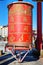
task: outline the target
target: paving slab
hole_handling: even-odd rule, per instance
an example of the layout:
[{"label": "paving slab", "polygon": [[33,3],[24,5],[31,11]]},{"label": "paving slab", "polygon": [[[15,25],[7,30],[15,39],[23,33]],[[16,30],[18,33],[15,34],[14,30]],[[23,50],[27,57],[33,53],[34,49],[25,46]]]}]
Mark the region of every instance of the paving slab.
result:
[{"label": "paving slab", "polygon": [[34,61],[30,61],[32,62],[28,61],[28,62],[24,61],[23,63],[19,63],[16,61],[14,61],[7,65],[43,65],[43,58],[38,59],[40,60]]}]

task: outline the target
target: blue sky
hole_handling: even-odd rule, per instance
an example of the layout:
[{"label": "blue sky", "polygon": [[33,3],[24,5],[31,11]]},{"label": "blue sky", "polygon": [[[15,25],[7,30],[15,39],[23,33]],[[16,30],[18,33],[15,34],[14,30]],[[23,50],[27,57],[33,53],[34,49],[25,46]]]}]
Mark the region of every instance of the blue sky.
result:
[{"label": "blue sky", "polygon": [[[8,25],[8,10],[7,6],[9,3],[19,1],[17,0],[1,0],[3,1],[0,0],[0,26],[7,25]],[[32,1],[33,0],[22,0],[26,2],[31,2],[29,3],[33,4],[34,8],[33,9],[33,13],[32,20],[33,24],[31,25],[33,25],[33,29],[37,29],[37,3]],[[43,25],[43,12],[42,13],[42,23]],[[42,25],[42,30],[43,30],[43,26]],[[43,7],[43,2],[42,5]],[[43,9],[41,10],[43,11]]]}]

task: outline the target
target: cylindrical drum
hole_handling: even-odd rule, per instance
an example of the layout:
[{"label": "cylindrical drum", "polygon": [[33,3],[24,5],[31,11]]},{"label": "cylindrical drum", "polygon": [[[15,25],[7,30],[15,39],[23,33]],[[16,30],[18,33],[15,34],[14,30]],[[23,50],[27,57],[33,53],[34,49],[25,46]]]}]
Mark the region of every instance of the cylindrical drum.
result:
[{"label": "cylindrical drum", "polygon": [[[14,2],[16,3],[12,3],[8,5],[8,44],[11,45],[19,46],[15,49],[23,49],[23,45],[24,47],[28,46],[29,48],[29,46],[32,42],[32,10],[33,6],[29,3],[23,2]],[[25,49],[26,49],[26,48],[25,47]]]}]

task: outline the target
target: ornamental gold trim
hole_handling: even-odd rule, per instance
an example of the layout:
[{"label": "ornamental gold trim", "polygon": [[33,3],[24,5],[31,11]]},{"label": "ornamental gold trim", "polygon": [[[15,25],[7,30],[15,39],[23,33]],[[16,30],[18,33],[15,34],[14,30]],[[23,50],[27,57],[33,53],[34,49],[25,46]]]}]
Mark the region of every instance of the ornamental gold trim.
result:
[{"label": "ornamental gold trim", "polygon": [[[17,44],[27,44],[30,42],[25,42],[21,41],[23,42],[17,41],[15,42],[14,42],[10,44],[12,45],[14,43],[14,46],[17,42]],[[25,45],[23,45],[23,46],[24,46]]]},{"label": "ornamental gold trim", "polygon": [[12,16],[11,15],[10,19],[13,23],[14,21],[14,17]]},{"label": "ornamental gold trim", "polygon": [[32,33],[30,32],[11,32],[7,34],[31,34],[32,36]]},{"label": "ornamental gold trim", "polygon": [[19,41],[23,41],[24,35],[22,34],[19,39]]},{"label": "ornamental gold trim", "polygon": [[28,27],[30,26],[24,26],[24,30],[27,30],[28,32]]},{"label": "ornamental gold trim", "polygon": [[32,7],[28,7],[27,11],[26,9],[26,14],[28,15],[32,15],[31,8]]},{"label": "ornamental gold trim", "polygon": [[10,29],[13,30],[14,30],[14,25],[10,26]]},{"label": "ornamental gold trim", "polygon": [[19,22],[21,23],[17,22],[19,23],[13,22],[15,23],[11,22],[9,24],[9,25],[12,24],[22,24],[31,25],[29,26],[33,25],[31,23],[27,23],[28,21],[27,22],[23,23],[25,22]]},{"label": "ornamental gold trim", "polygon": [[17,15],[23,15],[21,14],[26,15],[30,15],[31,17],[32,14],[31,9],[33,8],[29,7],[26,9],[22,8],[24,7],[19,4],[17,5],[16,3],[15,7],[12,7],[15,9],[10,9],[9,11],[9,15],[14,15],[12,14]]},{"label": "ornamental gold trim", "polygon": [[23,19],[24,22],[28,22],[27,18],[25,16]]},{"label": "ornamental gold trim", "polygon": [[10,42],[14,42],[13,41],[15,38],[13,35],[9,37]]}]

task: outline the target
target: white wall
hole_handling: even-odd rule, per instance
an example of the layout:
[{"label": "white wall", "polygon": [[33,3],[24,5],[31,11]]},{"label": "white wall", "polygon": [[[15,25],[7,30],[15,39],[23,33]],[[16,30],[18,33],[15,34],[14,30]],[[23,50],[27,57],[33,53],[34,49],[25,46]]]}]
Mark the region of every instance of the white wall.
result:
[{"label": "white wall", "polygon": [[8,27],[3,27],[2,30],[2,37],[8,37]]},{"label": "white wall", "polygon": [[0,35],[2,35],[2,28],[4,27],[0,26]]}]

